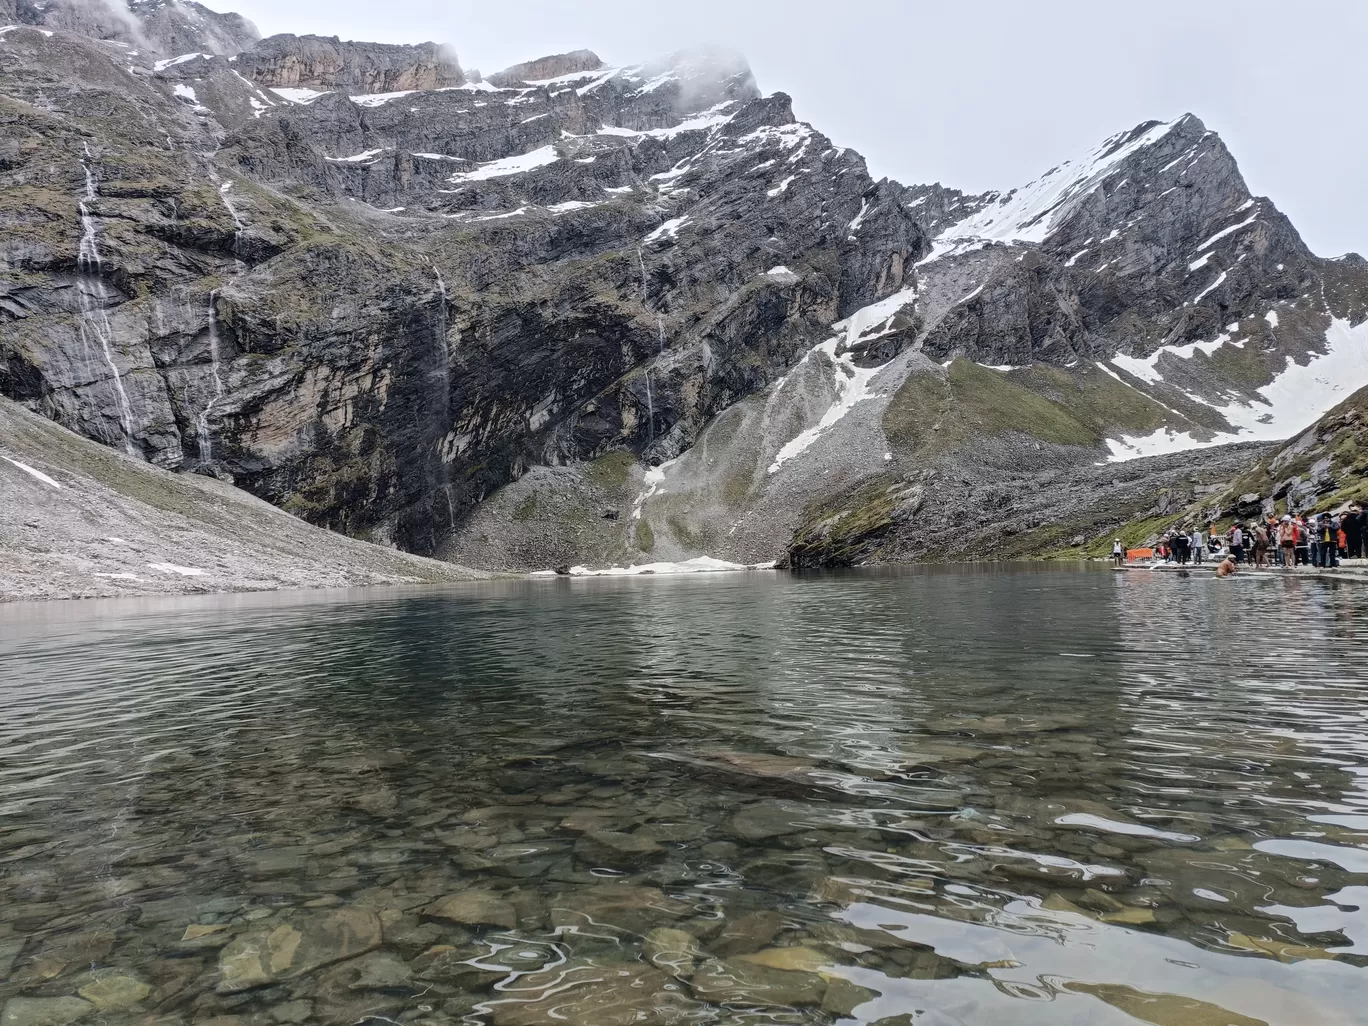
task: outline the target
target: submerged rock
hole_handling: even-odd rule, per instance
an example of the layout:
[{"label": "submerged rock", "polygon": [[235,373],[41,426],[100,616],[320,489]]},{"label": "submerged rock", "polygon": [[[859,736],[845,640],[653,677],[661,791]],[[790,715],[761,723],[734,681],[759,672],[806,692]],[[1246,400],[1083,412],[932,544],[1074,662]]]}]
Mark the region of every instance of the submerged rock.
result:
[{"label": "submerged rock", "polygon": [[717,938],[710,946],[713,952],[722,956],[744,955],[756,952],[770,945],[783,926],[784,917],[775,911],[758,911],[743,916],[725,926]]},{"label": "submerged rock", "polygon": [[701,955],[698,939],[691,934],[679,929],[660,927],[647,932],[643,942],[643,954],[648,962],[662,969],[684,975],[691,974],[695,962]]},{"label": "submerged rock", "polygon": [[519,978],[515,987],[499,992],[498,998],[485,1004],[496,1026],[637,1026],[644,1023],[681,1023],[697,1017],[702,1010],[687,998],[668,974],[639,963],[573,963]]},{"label": "submerged rock", "polygon": [[663,923],[674,921],[688,914],[692,909],[686,903],[667,898],[660,889],[624,884],[607,884],[565,893],[551,901],[551,922],[554,927],[605,925],[642,934]]},{"label": "submerged rock", "polygon": [[797,802],[774,801],[757,803],[746,808],[735,814],[727,821],[726,828],[729,833],[740,839],[753,842],[801,832],[811,827],[811,809]]},{"label": "submerged rock", "polygon": [[90,1002],[77,997],[31,998],[15,997],[6,1002],[0,1014],[0,1026],[67,1026],[96,1011],[96,1006]]},{"label": "submerged rock", "polygon": [[435,901],[423,910],[423,916],[463,925],[478,926],[494,926],[512,930],[517,924],[517,914],[514,906],[493,892],[475,889],[450,894]]},{"label": "submerged rock", "polygon": [[80,996],[90,1002],[101,1011],[121,1011],[138,1004],[151,994],[152,986],[130,975],[115,974],[102,976],[81,987],[78,992]]},{"label": "submerged rock", "polygon": [[340,908],[272,926],[264,926],[234,940],[220,954],[219,965],[222,977],[216,989],[221,994],[231,994],[302,975],[327,964],[356,956],[379,946],[382,939],[381,922],[374,912],[356,908]]},{"label": "submerged rock", "polygon": [[591,830],[582,835],[575,845],[575,853],[579,858],[596,866],[612,868],[630,868],[655,856],[663,854],[665,850],[659,843],[646,836],[607,830]]},{"label": "submerged rock", "polygon": [[815,973],[767,967],[738,959],[704,962],[692,976],[691,985],[695,996],[710,1003],[743,1006],[816,1006],[821,1004],[827,988],[825,980]]}]

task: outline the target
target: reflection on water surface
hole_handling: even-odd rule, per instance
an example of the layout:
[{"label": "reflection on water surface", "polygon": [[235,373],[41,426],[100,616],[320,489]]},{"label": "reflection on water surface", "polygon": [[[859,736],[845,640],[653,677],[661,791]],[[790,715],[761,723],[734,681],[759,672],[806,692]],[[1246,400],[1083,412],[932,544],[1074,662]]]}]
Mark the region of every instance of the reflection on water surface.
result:
[{"label": "reflection on water surface", "polygon": [[691,578],[531,582],[405,593],[0,608],[0,991],[4,1026],[206,1022],[227,1026],[376,1022],[596,1026],[636,1023],[731,1024],[1330,1026],[1362,1022],[1368,1002],[1368,805],[1362,785],[1368,742],[1368,632],[1362,591],[1317,583],[1043,571],[942,571],[795,577],[756,573]]}]

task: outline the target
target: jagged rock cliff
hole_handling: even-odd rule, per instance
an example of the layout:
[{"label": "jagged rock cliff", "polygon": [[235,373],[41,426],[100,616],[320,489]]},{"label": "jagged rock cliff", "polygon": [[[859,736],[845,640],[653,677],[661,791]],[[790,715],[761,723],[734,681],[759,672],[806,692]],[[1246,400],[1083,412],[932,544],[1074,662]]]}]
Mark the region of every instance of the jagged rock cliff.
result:
[{"label": "jagged rock cliff", "polygon": [[[854,515],[867,539],[857,558],[911,558],[949,550],[934,527],[985,501],[1027,536],[1061,511],[1019,499],[1061,489],[1103,500],[1115,477],[1088,470],[1100,461],[1190,446],[1285,437],[1330,405],[1314,382],[1333,367],[1336,387],[1354,382],[1368,294],[1368,264],[1315,258],[1269,201],[1250,196],[1228,151],[1195,117],[1143,125],[1016,192],[981,196],[870,179],[862,159],[797,119],[785,94],[762,95],[743,59],[728,52],[694,51],[636,67],[609,68],[588,50],[538,59],[478,81],[434,43],[402,48],[287,35],[225,48],[222,15],[177,54],[78,24],[5,29],[0,37],[0,392],[85,435],[170,469],[218,475],[317,524],[416,551],[461,556],[495,568],[703,554],[755,561]],[[157,4],[155,17],[193,27],[196,5]],[[1182,460],[1130,476],[1156,488],[1183,469]],[[154,4],[134,5],[146,33]]]},{"label": "jagged rock cliff", "polygon": [[337,37],[283,35],[269,37],[234,58],[234,70],[261,86],[293,88],[366,94],[443,89],[462,85],[467,80],[454,54],[431,42],[413,46],[339,41]]},{"label": "jagged rock cliff", "polygon": [[235,13],[218,13],[192,0],[49,0],[6,0],[0,3],[0,24],[24,24],[65,31],[102,40],[116,41],[163,55],[176,55],[198,50],[213,54],[234,55],[261,39],[257,30],[250,21]]}]

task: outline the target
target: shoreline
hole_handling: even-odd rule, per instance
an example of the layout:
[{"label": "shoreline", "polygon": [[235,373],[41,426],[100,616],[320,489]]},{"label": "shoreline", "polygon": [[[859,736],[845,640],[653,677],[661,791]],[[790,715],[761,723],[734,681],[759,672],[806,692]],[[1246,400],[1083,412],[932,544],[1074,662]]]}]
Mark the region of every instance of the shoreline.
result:
[{"label": "shoreline", "polygon": [[[362,581],[350,583],[285,584],[279,587],[211,587],[190,585],[179,589],[128,588],[102,593],[8,592],[0,596],[0,612],[23,606],[117,601],[174,603],[178,600],[195,600],[235,596],[241,598],[279,596],[300,600],[333,600],[367,589],[397,595],[404,592],[425,592],[454,585],[479,585],[566,581],[635,579],[644,577],[673,579],[750,572],[778,572],[782,569],[773,565],[731,565],[662,572],[652,569],[614,567],[567,574],[550,571],[482,571],[461,567],[464,576],[438,580],[417,578]],[[1186,574],[1215,572],[1216,562],[1184,567],[1176,564],[1133,564],[1101,567],[1098,560],[988,560],[879,564],[847,568],[828,568],[826,572],[851,569],[880,571],[933,567],[946,568],[1020,565],[1040,569],[1053,565],[1122,573]],[[1290,572],[1274,567],[1258,570],[1243,568],[1234,576],[1241,578],[1329,581],[1368,585],[1368,560],[1360,564],[1328,570],[1300,568]]]},{"label": "shoreline", "polygon": [[[1354,565],[1329,568],[1300,567],[1289,570],[1275,565],[1262,568],[1250,568],[1248,564],[1238,564],[1239,568],[1233,577],[1243,578],[1338,581],[1359,584],[1368,584],[1368,561],[1360,561]],[[1108,567],[1111,572],[1189,573],[1214,573],[1220,562],[1205,562],[1201,564],[1182,565],[1169,563],[1149,564],[1131,564]]]}]

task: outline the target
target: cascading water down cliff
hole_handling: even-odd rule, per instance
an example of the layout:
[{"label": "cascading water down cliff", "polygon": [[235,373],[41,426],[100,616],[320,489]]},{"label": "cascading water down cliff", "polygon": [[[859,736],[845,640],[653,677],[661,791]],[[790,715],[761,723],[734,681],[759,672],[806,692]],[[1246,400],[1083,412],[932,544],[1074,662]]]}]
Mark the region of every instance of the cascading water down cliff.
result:
[{"label": "cascading water down cliff", "polygon": [[196,437],[200,464],[207,467],[212,461],[212,436],[208,418],[213,408],[224,395],[224,386],[220,371],[220,354],[215,305],[217,290],[211,290],[209,294],[207,314],[208,338],[214,394],[201,411],[196,420]]},{"label": "cascading water down cliff", "polygon": [[81,162],[85,180],[85,189],[78,203],[83,233],[78,253],[78,273],[81,278],[79,289],[82,310],[79,331],[83,349],[89,356],[91,352],[90,339],[92,334],[98,343],[103,361],[107,368],[117,396],[124,448],[131,455],[140,455],[133,441],[134,424],[132,408],[111,348],[113,330],[107,315],[108,293],[103,281],[103,268],[98,246],[96,222],[88,206],[97,199],[97,184],[91,165],[93,157],[87,143],[84,147]]}]

